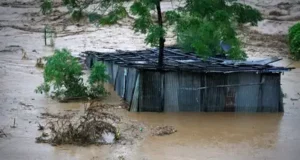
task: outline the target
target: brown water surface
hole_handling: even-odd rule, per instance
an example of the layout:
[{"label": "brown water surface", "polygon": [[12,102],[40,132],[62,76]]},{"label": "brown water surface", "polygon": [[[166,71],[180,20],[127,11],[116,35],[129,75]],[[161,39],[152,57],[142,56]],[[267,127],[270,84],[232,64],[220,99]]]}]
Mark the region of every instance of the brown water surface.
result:
[{"label": "brown water surface", "polygon": [[299,110],[300,104],[298,100],[294,100],[300,98],[300,63],[283,60],[280,65],[287,65],[298,68],[290,72],[286,72],[282,77],[282,84],[283,92],[287,95],[284,99],[285,107],[285,113],[251,113],[247,114],[243,113],[129,113],[129,116],[153,126],[162,125],[172,125],[179,131],[171,136],[157,137],[151,136],[147,138],[141,147],[139,152],[144,156],[150,159],[203,159],[221,159],[225,160],[240,159],[263,159],[272,159],[280,160],[285,159],[294,160],[298,160],[300,155],[300,131],[299,122],[300,124]]},{"label": "brown water surface", "polygon": [[[282,88],[285,95],[284,101],[285,113],[157,113],[131,113],[121,109],[114,111],[124,119],[138,121],[147,125],[142,129],[146,136],[136,143],[124,145],[120,144],[100,146],[79,147],[73,146],[53,146],[46,144],[35,144],[35,137],[41,134],[37,129],[38,123],[46,123],[46,121],[40,118],[40,113],[45,112],[62,113],[83,111],[84,106],[80,103],[59,103],[44,96],[34,93],[34,89],[43,81],[42,70],[34,68],[36,58],[53,54],[53,48],[43,46],[43,34],[17,30],[9,27],[2,27],[0,31],[0,129],[4,128],[8,136],[0,139],[0,159],[7,160],[41,159],[46,160],[66,159],[70,160],[79,159],[83,160],[90,159],[119,159],[120,155],[127,159],[138,160],[145,159],[154,160],[158,159],[181,160],[208,159],[215,160],[219,159],[224,160],[240,159],[247,160],[284,160],[299,160],[300,154],[300,78],[300,63],[286,59],[275,64],[297,68],[293,71],[284,73],[282,77]],[[110,27],[101,27],[95,32],[56,38],[56,48],[66,47],[77,53],[87,50],[140,49],[148,47],[143,43],[144,36],[135,34],[128,26],[114,26]],[[22,13],[35,12],[39,9],[0,7],[0,19],[2,24],[17,24],[29,21]],[[171,135],[159,137],[151,136],[150,132],[151,128],[160,125],[172,125],[179,131]],[[108,88],[112,94],[103,102],[116,105],[120,103],[120,98],[113,92],[113,88]],[[20,48],[24,49],[28,53],[29,60],[21,60],[22,55]],[[261,51],[253,53],[249,50],[249,55],[265,56],[258,46],[252,46]],[[15,118],[17,128],[11,127]],[[266,49],[271,49],[270,54],[274,52],[270,47]],[[21,105],[23,103],[33,106]],[[19,44],[19,48],[14,46]],[[287,27],[282,28],[286,31]]]}]

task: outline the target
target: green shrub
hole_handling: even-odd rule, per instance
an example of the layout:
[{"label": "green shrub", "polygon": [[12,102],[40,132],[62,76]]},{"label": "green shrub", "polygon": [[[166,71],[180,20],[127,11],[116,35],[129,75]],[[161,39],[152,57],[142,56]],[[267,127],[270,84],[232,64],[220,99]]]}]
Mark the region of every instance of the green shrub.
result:
[{"label": "green shrub", "polygon": [[82,68],[80,64],[76,58],[72,56],[68,50],[64,49],[60,50],[56,50],[53,56],[48,57],[44,72],[44,83],[36,89],[36,92],[41,93],[48,93],[52,89],[52,93],[54,97],[58,98],[67,97],[84,97],[87,95],[86,91],[87,89],[83,83],[82,74]]},{"label": "green shrub", "polygon": [[51,13],[53,8],[52,5],[52,0],[42,0],[41,7],[40,5],[41,9],[41,10],[44,16],[45,15]]},{"label": "green shrub", "polygon": [[298,23],[296,24],[289,29],[289,42],[290,52],[293,57],[298,60],[300,59],[300,23]]},{"label": "green shrub", "polygon": [[288,32],[289,36],[289,42],[293,41],[292,40],[296,34],[296,33],[300,31],[300,23],[296,23],[296,24],[292,26],[289,30],[289,34]]},{"label": "green shrub", "polygon": [[297,61],[298,60],[300,59],[300,32],[298,32],[292,37],[294,37],[291,42],[290,45],[290,52],[294,57]]},{"label": "green shrub", "polygon": [[97,98],[106,95],[107,93],[104,87],[104,82],[106,82],[109,77],[106,73],[106,69],[105,65],[101,63],[97,63],[94,65],[88,82],[89,86],[86,86],[83,80],[82,76],[83,74],[81,65],[75,57],[73,57],[69,51],[65,49],[60,50],[56,50],[52,56],[46,58],[47,64],[46,62],[44,73],[44,83],[37,87],[36,93],[49,93],[51,90],[51,96],[55,98],[61,99],[76,98]]},{"label": "green shrub", "polygon": [[90,90],[89,95],[91,98],[95,98],[103,96],[107,94],[107,93],[104,87],[104,83],[109,79],[109,77],[106,73],[106,67],[103,63],[97,62],[93,65],[93,67],[91,73],[89,77]]}]

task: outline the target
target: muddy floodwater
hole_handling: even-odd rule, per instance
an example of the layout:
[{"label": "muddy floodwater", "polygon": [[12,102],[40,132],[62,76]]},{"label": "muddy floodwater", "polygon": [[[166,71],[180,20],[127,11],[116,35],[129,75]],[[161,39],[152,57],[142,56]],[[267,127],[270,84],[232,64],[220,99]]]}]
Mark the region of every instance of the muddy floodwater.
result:
[{"label": "muddy floodwater", "polygon": [[[1,61],[0,98],[1,102],[0,107],[1,119],[0,124],[8,134],[8,137],[0,139],[0,159],[6,160],[41,159],[47,159],[51,160],[60,159],[117,159],[121,156],[130,159],[138,160],[143,159],[168,159],[172,160],[191,159],[247,159],[251,160],[258,159],[264,160],[269,159],[283,160],[281,159],[298,160],[300,155],[300,115],[299,104],[300,92],[300,63],[287,60],[283,61],[278,65],[293,66],[298,68],[291,72],[287,72],[282,75],[282,85],[283,91],[286,95],[284,99],[285,107],[285,113],[252,113],[248,114],[242,113],[131,113],[121,109],[116,111],[125,118],[134,120],[145,123],[147,127],[142,132],[148,132],[150,128],[160,125],[173,125],[178,131],[171,135],[159,137],[147,134],[141,142],[133,144],[123,145],[111,145],[83,147],[69,146],[60,146],[54,147],[47,144],[35,144],[35,137],[41,133],[37,131],[37,124],[44,122],[39,117],[41,112],[49,111],[55,113],[60,112],[81,111],[84,107],[79,103],[58,103],[42,95],[35,94],[33,91],[37,84],[42,82],[40,70],[36,70],[33,66],[34,62],[21,61],[18,56],[8,55],[1,53]],[[109,88],[111,95],[103,102],[113,104],[119,104],[120,98],[113,92],[113,88]],[[17,128],[10,128],[13,124],[14,117],[16,121]],[[32,106],[19,105],[22,102]],[[38,73],[31,73],[32,70]]]},{"label": "muddy floodwater", "polygon": [[[136,129],[139,134],[137,140],[121,144],[81,147],[68,145],[56,146],[35,143],[35,138],[41,134],[37,129],[39,124],[46,124],[47,120],[41,118],[41,114],[46,112],[55,113],[81,113],[85,106],[81,103],[59,103],[43,95],[34,93],[34,89],[43,81],[43,70],[35,68],[35,63],[37,58],[53,54],[53,49],[67,47],[75,54],[85,50],[110,51],[117,49],[131,50],[149,48],[143,43],[144,35],[134,33],[129,25],[116,25],[108,27],[77,24],[47,21],[39,12],[38,5],[19,4],[8,0],[5,5],[1,3],[0,10],[0,127],[7,135],[0,137],[0,160],[55,160],[59,159],[78,160],[126,159],[131,160],[193,160],[197,159],[212,160],[231,160],[235,159],[252,160],[299,160],[300,154],[300,63],[289,59],[287,46],[282,38],[287,32],[288,27],[296,22],[291,20],[283,21],[265,20],[259,23],[259,27],[253,27],[254,32],[245,33],[243,43],[249,57],[263,57],[278,56],[284,59],[274,65],[297,68],[289,72],[283,73],[281,85],[284,93],[284,113],[135,113],[127,111],[118,106],[121,102],[121,98],[117,96],[112,87],[107,88],[112,94],[102,102],[117,106],[112,110],[125,121],[130,121],[140,124]],[[63,28],[62,24],[66,23],[65,30],[60,32],[55,40],[55,47],[45,47],[41,31],[46,23],[51,23],[59,29]],[[164,136],[154,136],[150,135],[151,127],[169,125],[175,127],[177,132],[173,134]],[[273,1],[267,4],[255,3],[255,0],[247,0],[250,4],[260,8],[262,12],[268,12],[274,10],[280,0]],[[296,17],[300,11],[300,5],[295,1],[291,1],[293,14],[287,15]],[[168,34],[167,44],[174,44],[175,38]],[[169,3],[163,2],[163,8],[171,8]],[[284,14],[288,14],[288,10],[280,9]],[[22,60],[25,51],[27,58]]]},{"label": "muddy floodwater", "polygon": [[[9,134],[7,138],[0,139],[0,151],[1,159],[5,160],[26,159],[47,159],[51,160],[58,159],[117,159],[121,156],[130,159],[138,160],[143,159],[168,159],[172,160],[191,159],[244,159],[248,160],[261,159],[261,160],[270,159],[283,160],[281,159],[298,160],[300,155],[300,129],[299,125],[300,121],[299,100],[300,85],[298,82],[300,74],[300,68],[295,69],[291,72],[284,73],[282,77],[282,84],[283,92],[287,94],[284,99],[285,107],[285,113],[252,113],[248,114],[244,113],[136,113],[128,112],[122,109],[116,111],[125,118],[145,123],[147,127],[141,132],[148,132],[150,128],[160,125],[173,125],[178,131],[171,135],[163,136],[159,137],[146,134],[143,140],[139,143],[124,145],[112,145],[81,147],[71,146],[52,146],[48,144],[35,144],[35,137],[40,134],[36,126],[44,121],[39,118],[41,112],[49,111],[54,113],[58,112],[81,111],[84,107],[79,103],[58,103],[41,95],[34,94],[33,90],[42,79],[39,74],[26,73],[26,64],[20,62],[22,67],[15,65],[5,65],[12,67],[5,72],[1,72],[1,106],[1,119],[0,123]],[[106,99],[104,103],[118,103],[120,99],[110,88],[111,96]],[[285,60],[280,65],[287,65],[299,67],[300,63],[292,62]],[[16,118],[17,128],[10,128],[13,123],[13,118]],[[20,105],[20,102],[32,105],[27,107]],[[16,68],[21,68],[17,72]],[[12,61],[22,61],[20,60],[11,60]]]},{"label": "muddy floodwater", "polygon": [[300,79],[300,63],[292,62],[285,60],[279,64],[299,67],[291,72],[285,73],[282,77],[282,84],[283,92],[288,95],[284,98],[285,108],[285,113],[253,113],[249,114],[241,113],[129,113],[129,116],[134,118],[140,121],[144,121],[150,125],[154,126],[163,125],[172,125],[179,131],[173,135],[162,137],[148,137],[143,143],[139,150],[137,159],[141,159],[141,157],[147,157],[150,159],[168,159],[172,160],[189,159],[211,159],[215,160],[220,159],[224,160],[241,159],[250,160],[255,159],[259,159],[263,160],[267,159],[278,160],[286,159],[293,160],[298,160],[300,155],[300,132],[299,121],[300,123],[299,110],[300,104],[298,100],[300,97],[300,85],[298,82]]}]

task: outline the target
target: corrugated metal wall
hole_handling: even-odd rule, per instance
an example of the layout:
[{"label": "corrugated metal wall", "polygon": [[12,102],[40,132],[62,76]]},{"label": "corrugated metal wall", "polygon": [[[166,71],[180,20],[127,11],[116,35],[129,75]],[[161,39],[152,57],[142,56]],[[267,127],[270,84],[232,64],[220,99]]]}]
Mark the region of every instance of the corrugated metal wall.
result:
[{"label": "corrugated metal wall", "polygon": [[178,79],[179,75],[179,72],[169,72],[165,74],[165,84],[164,101],[164,106],[168,106],[164,108],[164,111],[169,112],[174,112],[179,111],[179,96],[178,98],[179,92],[179,83]]},{"label": "corrugated metal wall", "polygon": [[115,90],[118,94],[120,97],[124,98],[125,88],[125,80],[127,69],[122,67],[118,67],[118,68],[115,84]]},{"label": "corrugated metal wall", "polygon": [[258,84],[256,85],[248,85],[238,86],[233,88],[235,91],[235,111],[238,112],[256,112],[258,108],[259,104],[259,89],[260,85],[258,85],[260,82],[260,78],[261,74],[251,73],[238,73],[229,75],[229,76],[235,77],[230,80],[234,79],[237,81],[231,81],[232,84]]},{"label": "corrugated metal wall", "polygon": [[113,64],[111,62],[105,61],[104,63],[106,66],[106,71],[109,76],[109,82],[110,84],[114,84],[114,81],[113,76],[110,75],[113,75],[114,70],[113,69]]},{"label": "corrugated metal wall", "polygon": [[[115,85],[117,75],[118,71],[118,67],[119,69],[118,65],[117,65],[113,63],[112,65],[113,69],[113,71],[112,75],[109,76],[113,77],[113,83],[111,84]],[[112,62],[111,61],[111,63],[112,63]]]},{"label": "corrugated metal wall", "polygon": [[118,95],[128,102],[130,103],[132,112],[133,111],[137,111],[138,107],[139,85],[139,78],[137,70],[133,68],[130,68],[120,67],[112,62],[113,61],[105,61],[104,63],[106,66],[106,71],[110,78],[109,81],[110,84],[114,85],[114,88]]},{"label": "corrugated metal wall", "polygon": [[126,101],[130,102],[132,98],[133,94],[133,91],[136,84],[135,84],[137,76],[137,74],[136,69],[132,68],[128,68],[127,73],[126,80],[125,93],[125,97],[124,97]]},{"label": "corrugated metal wall", "polygon": [[175,72],[165,72],[161,73],[153,71],[142,70],[139,71],[133,68],[128,68],[120,67],[112,62],[105,62],[107,68],[107,72],[111,78],[109,82],[114,85],[117,93],[125,100],[130,103],[130,111],[169,112],[187,111],[190,112],[222,112],[226,111],[235,112],[276,112],[283,111],[283,107],[281,101],[280,74],[233,73],[229,74],[217,73],[209,73]]},{"label": "corrugated metal wall", "polygon": [[162,103],[161,99],[162,81],[162,77],[160,77],[164,75],[158,72],[148,71],[143,71],[141,72],[140,73],[140,82],[139,101],[139,111],[144,112],[142,111],[155,112],[159,112],[163,111],[163,108],[161,108],[161,103]]},{"label": "corrugated metal wall", "polygon": [[245,73],[233,73],[229,74],[217,73],[206,73],[176,72],[165,72],[164,74],[165,82],[163,86],[161,83],[162,76],[158,72],[148,71],[142,71],[142,83],[140,91],[140,111],[160,111],[160,94],[161,96],[160,90],[164,90],[163,102],[164,106],[163,111],[168,112],[188,111],[197,112],[222,112],[226,111],[233,112],[276,112],[280,111],[280,98],[280,74],[267,74]]},{"label": "corrugated metal wall", "polygon": [[[200,95],[201,91],[199,88],[201,87],[201,77],[196,75],[197,74],[191,74],[184,72],[180,72],[179,76],[178,77],[179,86],[178,91],[178,99],[179,111],[200,111],[201,103]],[[168,88],[164,89],[167,90],[168,90]]]},{"label": "corrugated metal wall", "polygon": [[282,98],[280,84],[280,75],[274,76],[274,74],[264,74],[263,77],[264,84],[262,86],[262,100],[261,111],[264,112],[274,112],[283,111],[283,109],[281,101],[278,101]]},{"label": "corrugated metal wall", "polygon": [[[202,111],[211,112],[217,112],[224,111],[225,101],[225,92],[226,88],[204,88],[207,87],[211,87],[217,85],[223,85],[226,81],[225,74],[196,74],[184,72],[165,72],[164,99],[164,111],[169,112],[187,111],[192,112],[204,112]],[[153,80],[152,78],[151,82],[157,82],[155,87],[151,84],[152,88],[159,88],[161,85],[158,80]],[[152,91],[145,93],[145,88],[143,95],[148,97],[148,94],[152,94]],[[157,99],[156,103],[159,103],[159,93],[155,93]],[[147,72],[143,72],[143,74],[148,74]],[[144,86],[148,84],[143,83]]]},{"label": "corrugated metal wall", "polygon": [[226,74],[214,73],[210,73],[206,74],[203,74],[205,85],[202,86],[208,88],[203,89],[203,93],[204,91],[202,98],[204,102],[203,103],[204,111],[209,112],[222,112],[224,111],[225,101],[226,91],[226,87],[214,87],[216,86],[223,85],[227,84],[227,76]]},{"label": "corrugated metal wall", "polygon": [[135,87],[133,89],[133,96],[130,102],[130,111],[137,112],[138,112],[139,100],[139,91],[140,87],[139,89],[140,82],[139,84],[140,78],[140,76],[137,72],[137,75],[135,83]]}]

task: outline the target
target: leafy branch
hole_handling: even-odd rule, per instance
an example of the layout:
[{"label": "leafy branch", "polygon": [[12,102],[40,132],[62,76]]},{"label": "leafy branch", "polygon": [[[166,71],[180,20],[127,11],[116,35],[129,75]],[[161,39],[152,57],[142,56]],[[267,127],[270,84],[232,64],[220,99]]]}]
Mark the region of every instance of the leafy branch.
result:
[{"label": "leafy branch", "polygon": [[[172,11],[168,11],[163,14],[160,0],[135,0],[132,2],[127,2],[127,0],[64,0],[64,4],[69,10],[75,20],[79,20],[85,16],[87,16],[91,22],[103,25],[113,25],[124,18],[129,17],[130,14],[134,16],[133,31],[146,34],[145,43],[151,46],[159,47],[159,66],[162,67],[163,63],[163,55],[166,31],[167,31],[169,27],[174,27],[177,38],[178,45],[184,49],[194,51],[199,55],[204,57],[217,55],[218,54],[226,55],[235,59],[242,59],[246,57],[246,55],[243,51],[238,38],[236,31],[238,24],[249,23],[255,26],[262,18],[260,12],[250,6],[239,3],[235,0],[183,0],[183,5]],[[51,0],[43,0],[44,13],[48,13],[47,10],[51,11],[50,3],[51,5]],[[88,7],[92,4],[97,5],[90,13]],[[150,15],[155,12],[157,16],[155,20]],[[129,10],[126,9],[129,4]],[[162,21],[164,17],[166,21]]]}]

